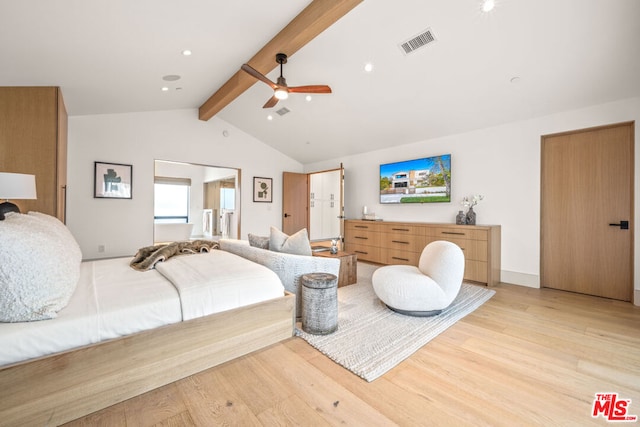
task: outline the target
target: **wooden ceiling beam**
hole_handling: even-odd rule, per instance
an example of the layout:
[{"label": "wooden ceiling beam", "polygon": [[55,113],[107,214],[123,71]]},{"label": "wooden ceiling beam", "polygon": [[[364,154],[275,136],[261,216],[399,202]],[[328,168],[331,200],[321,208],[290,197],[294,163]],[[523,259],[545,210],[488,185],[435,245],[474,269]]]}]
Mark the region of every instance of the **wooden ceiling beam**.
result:
[{"label": "wooden ceiling beam", "polygon": [[[314,0],[256,54],[247,63],[265,75],[277,67],[275,57],[277,53],[286,53],[289,57],[345,15],[364,0]],[[207,121],[254,84],[257,80],[241,70],[239,64],[238,71],[199,108],[199,120]]]}]

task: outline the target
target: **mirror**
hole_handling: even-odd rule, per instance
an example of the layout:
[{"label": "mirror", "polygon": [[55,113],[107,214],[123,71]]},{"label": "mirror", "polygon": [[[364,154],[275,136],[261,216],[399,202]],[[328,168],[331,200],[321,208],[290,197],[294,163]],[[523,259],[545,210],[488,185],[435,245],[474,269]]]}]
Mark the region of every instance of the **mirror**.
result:
[{"label": "mirror", "polygon": [[154,243],[202,239],[239,238],[240,234],[240,169],[220,167],[161,160],[155,160],[154,169]]}]

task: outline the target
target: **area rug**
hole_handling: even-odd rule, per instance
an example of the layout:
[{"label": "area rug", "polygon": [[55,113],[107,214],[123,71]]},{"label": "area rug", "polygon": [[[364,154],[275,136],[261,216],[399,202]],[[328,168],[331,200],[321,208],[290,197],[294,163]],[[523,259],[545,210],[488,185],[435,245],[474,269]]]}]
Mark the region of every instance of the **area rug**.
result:
[{"label": "area rug", "polygon": [[358,284],[338,288],[338,330],[330,335],[313,335],[296,328],[296,334],[334,361],[367,381],[371,382],[394,367],[448,328],[480,306],[494,295],[495,291],[480,286],[463,283],[461,291],[452,304],[439,315],[431,317],[412,317],[399,314],[387,308],[375,295],[371,282],[371,275],[376,267],[370,264],[358,263]]}]

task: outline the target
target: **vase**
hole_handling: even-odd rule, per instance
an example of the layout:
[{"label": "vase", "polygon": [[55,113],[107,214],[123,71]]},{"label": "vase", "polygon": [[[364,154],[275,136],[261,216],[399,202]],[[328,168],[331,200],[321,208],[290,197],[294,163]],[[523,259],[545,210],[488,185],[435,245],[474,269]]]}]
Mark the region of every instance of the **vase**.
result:
[{"label": "vase", "polygon": [[462,225],[466,224],[466,217],[463,211],[461,209],[456,217],[456,224],[458,225]]},{"label": "vase", "polygon": [[473,207],[469,207],[469,209],[466,215],[466,224],[471,225],[475,225],[476,223],[476,214],[473,209]]}]

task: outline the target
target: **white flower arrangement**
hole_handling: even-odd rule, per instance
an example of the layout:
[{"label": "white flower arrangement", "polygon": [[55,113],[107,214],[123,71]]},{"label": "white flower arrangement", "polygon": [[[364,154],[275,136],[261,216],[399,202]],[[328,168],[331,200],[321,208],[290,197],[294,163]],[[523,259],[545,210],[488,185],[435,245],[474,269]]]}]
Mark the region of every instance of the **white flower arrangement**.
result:
[{"label": "white flower arrangement", "polygon": [[475,195],[463,197],[461,204],[465,207],[472,207],[476,205],[485,198],[484,197],[484,196],[480,194],[475,194]]}]

